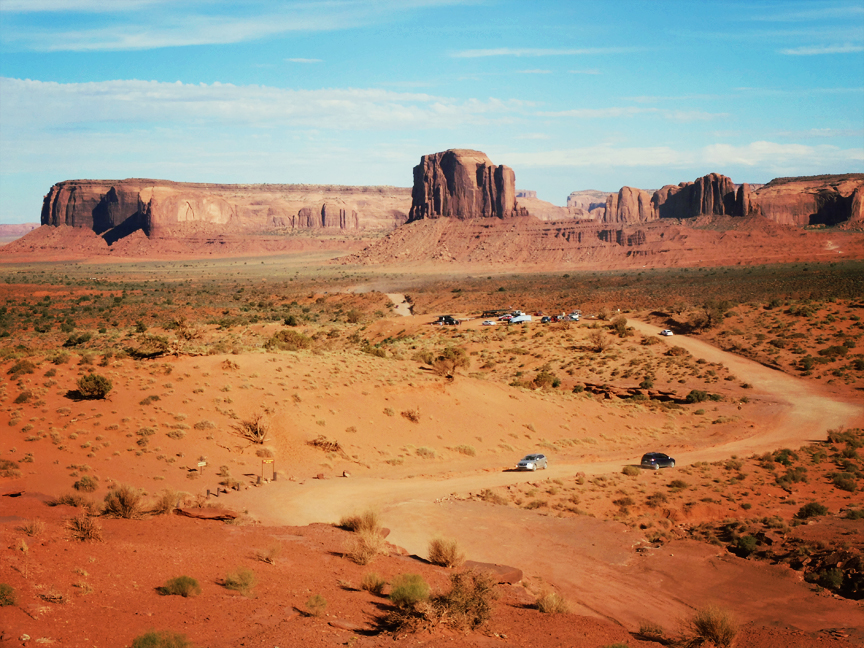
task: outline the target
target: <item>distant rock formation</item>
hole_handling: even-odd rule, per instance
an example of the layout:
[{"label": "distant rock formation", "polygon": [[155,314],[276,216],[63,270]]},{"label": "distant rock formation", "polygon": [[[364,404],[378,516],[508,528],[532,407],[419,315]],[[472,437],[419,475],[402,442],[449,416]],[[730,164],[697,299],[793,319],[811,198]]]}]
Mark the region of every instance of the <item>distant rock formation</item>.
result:
[{"label": "distant rock formation", "polygon": [[609,194],[606,203],[605,212],[601,220],[605,223],[639,223],[655,220],[657,217],[652,205],[652,196],[646,191],[625,186],[621,188],[618,194]]},{"label": "distant rock formation", "polygon": [[750,195],[749,213],[759,215],[782,224],[802,226],[815,225],[841,225],[845,227],[861,227],[864,223],[864,174],[845,174],[775,179]]},{"label": "distant rock formation", "polygon": [[174,182],[160,180],[128,179],[124,180],[71,180],[55,184],[44,198],[41,219],[43,225],[64,225],[90,229],[112,241],[139,230],[150,236],[171,236],[174,231],[192,229],[223,232],[263,232],[275,229],[316,229],[345,231],[368,230],[391,230],[407,220],[409,189],[390,187],[359,187],[316,185],[224,185]]},{"label": "distant rock formation", "polygon": [[517,188],[515,195],[516,198],[524,198],[537,199],[537,194],[536,190],[518,190]]},{"label": "distant rock formation", "polygon": [[656,217],[682,219],[705,214],[739,216],[747,214],[736,210],[736,192],[734,184],[728,177],[713,172],[692,182],[685,182],[678,185],[667,185],[655,192],[652,201]]},{"label": "distant rock formation", "polygon": [[420,163],[413,170],[414,182],[411,207],[408,221],[412,222],[424,219],[445,218],[469,219],[482,218],[505,218],[527,215],[527,211],[519,207],[516,202],[515,175],[512,169],[503,165],[495,166],[483,152],[465,149],[452,149],[446,151],[422,156]]},{"label": "distant rock formation", "polygon": [[0,224],[0,244],[3,244],[19,238],[25,235],[41,225],[38,223],[23,223],[19,224]]}]

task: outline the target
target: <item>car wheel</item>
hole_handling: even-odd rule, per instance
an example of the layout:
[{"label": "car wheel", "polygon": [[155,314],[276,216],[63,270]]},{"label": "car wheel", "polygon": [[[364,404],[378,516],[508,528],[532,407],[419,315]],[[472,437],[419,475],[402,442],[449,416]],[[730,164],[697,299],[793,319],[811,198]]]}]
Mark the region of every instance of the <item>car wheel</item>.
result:
[{"label": "car wheel", "polygon": [[652,465],[652,469],[655,470],[659,470],[660,468],[659,464],[656,464],[656,463]]},{"label": "car wheel", "polygon": [[676,465],[674,460],[672,460],[670,464],[670,467],[675,467],[675,465]]},{"label": "car wheel", "polygon": [[532,466],[531,470],[535,472],[536,472],[537,468],[536,464]]}]

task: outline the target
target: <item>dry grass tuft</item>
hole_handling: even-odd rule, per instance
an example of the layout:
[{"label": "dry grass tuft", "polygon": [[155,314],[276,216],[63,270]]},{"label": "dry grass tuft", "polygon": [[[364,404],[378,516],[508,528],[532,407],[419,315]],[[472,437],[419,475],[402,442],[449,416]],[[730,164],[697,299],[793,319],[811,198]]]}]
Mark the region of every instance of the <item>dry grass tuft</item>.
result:
[{"label": "dry grass tuft", "polygon": [[72,539],[84,542],[89,541],[101,542],[103,539],[101,526],[96,519],[92,517],[86,512],[67,520],[66,526]]},{"label": "dry grass tuft", "polygon": [[369,509],[359,514],[354,514],[341,517],[338,527],[349,531],[358,532],[366,530],[374,530],[380,533],[381,526],[378,512],[373,509]]},{"label": "dry grass tuft", "polygon": [[278,557],[281,554],[282,546],[278,544],[274,544],[266,549],[256,551],[255,558],[260,561],[269,564],[275,564]]},{"label": "dry grass tuft", "polygon": [[561,596],[554,592],[548,592],[537,598],[536,603],[537,609],[541,612],[547,614],[560,614],[569,612],[569,606],[566,600]]},{"label": "dry grass tuft", "polygon": [[22,525],[15,528],[20,531],[31,537],[37,536],[44,532],[45,528],[45,524],[41,520],[35,519],[25,521]]},{"label": "dry grass tuft", "polygon": [[459,566],[464,562],[465,558],[464,553],[460,552],[457,541],[438,538],[434,538],[429,544],[428,555],[429,553],[429,561],[434,564],[450,568]]},{"label": "dry grass tuft", "polygon": [[105,497],[103,509],[103,515],[111,517],[130,519],[135,519],[140,518],[143,514],[141,491],[129,485],[120,485],[113,487]]},{"label": "dry grass tuft", "polygon": [[165,489],[158,498],[151,509],[150,513],[156,515],[163,515],[171,513],[178,507],[183,497],[183,496],[180,492],[170,489]]},{"label": "dry grass tuft", "polygon": [[270,425],[266,422],[262,413],[259,413],[252,416],[250,419],[244,420],[239,423],[232,425],[232,428],[242,437],[256,444],[263,444],[267,438]]},{"label": "dry grass tuft", "polygon": [[368,572],[362,576],[361,587],[362,589],[376,595],[381,596],[388,582],[375,572]]},{"label": "dry grass tuft", "polygon": [[408,420],[414,423],[419,423],[421,419],[421,413],[419,408],[413,408],[401,412],[401,415]]},{"label": "dry grass tuft", "polygon": [[697,610],[689,619],[684,622],[685,642],[686,646],[695,648],[705,646],[710,646],[718,648],[731,648],[738,631],[737,625],[732,618],[729,612],[715,606],[708,606]]},{"label": "dry grass tuft", "polygon": [[355,536],[347,543],[345,553],[354,563],[361,565],[366,565],[370,563],[379,555],[388,555],[386,542],[379,529],[364,529],[359,531],[355,532]]}]

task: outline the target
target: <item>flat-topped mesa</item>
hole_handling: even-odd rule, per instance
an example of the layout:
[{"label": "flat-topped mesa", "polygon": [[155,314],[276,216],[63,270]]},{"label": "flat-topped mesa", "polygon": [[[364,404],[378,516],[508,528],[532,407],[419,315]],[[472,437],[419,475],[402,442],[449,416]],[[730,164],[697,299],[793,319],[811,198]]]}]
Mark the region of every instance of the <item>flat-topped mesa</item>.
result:
[{"label": "flat-topped mesa", "polygon": [[462,219],[489,218],[505,218],[528,215],[526,210],[519,207],[516,200],[515,175],[512,169],[503,165],[495,166],[483,152],[464,149],[452,149],[442,152],[421,156],[421,162],[413,170],[414,182],[409,222],[425,219],[444,217]]},{"label": "flat-topped mesa", "polygon": [[225,185],[142,179],[120,180],[70,180],[55,184],[44,198],[41,219],[43,225],[64,225],[88,229],[115,240],[140,229],[149,236],[171,236],[180,231],[227,231],[251,233],[285,229],[359,230],[364,229],[388,231],[407,221],[409,189],[392,187],[358,187],[326,185]]}]

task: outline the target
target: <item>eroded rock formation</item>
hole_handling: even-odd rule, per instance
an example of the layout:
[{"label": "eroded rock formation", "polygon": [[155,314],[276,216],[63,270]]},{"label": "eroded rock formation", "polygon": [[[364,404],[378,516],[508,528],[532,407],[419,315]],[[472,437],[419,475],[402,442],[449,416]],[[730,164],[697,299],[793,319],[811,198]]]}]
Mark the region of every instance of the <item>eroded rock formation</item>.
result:
[{"label": "eroded rock formation", "polygon": [[409,222],[440,217],[463,219],[488,218],[506,218],[528,214],[516,203],[515,175],[512,169],[503,165],[495,166],[483,152],[464,149],[453,149],[442,152],[422,156],[420,164],[413,168],[414,182]]},{"label": "eroded rock formation", "polygon": [[782,224],[802,226],[813,225],[843,225],[847,227],[859,227],[864,225],[864,212],[861,205],[864,200],[864,174],[846,174],[791,178],[777,178],[751,194],[749,213],[761,215]]},{"label": "eroded rock formation", "polygon": [[736,189],[731,179],[720,174],[712,173],[692,182],[683,182],[676,186],[667,184],[655,193],[652,198],[653,207],[656,217],[683,219],[705,214],[740,216],[745,214],[736,210]]},{"label": "eroded rock formation", "polygon": [[73,180],[55,184],[44,198],[41,219],[43,225],[65,225],[92,230],[114,240],[139,230],[150,236],[168,236],[179,230],[198,229],[231,233],[271,231],[275,229],[318,229],[340,231],[371,230],[390,230],[407,221],[410,192],[407,188],[385,187],[359,187],[316,185],[218,185],[139,179],[117,181]]},{"label": "eroded rock formation", "polygon": [[657,217],[652,205],[652,196],[646,191],[626,186],[621,188],[618,194],[609,194],[606,203],[605,212],[601,220],[605,223],[637,223],[655,220]]}]

